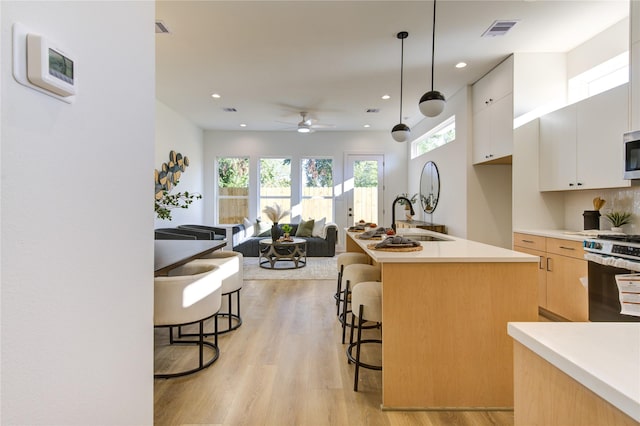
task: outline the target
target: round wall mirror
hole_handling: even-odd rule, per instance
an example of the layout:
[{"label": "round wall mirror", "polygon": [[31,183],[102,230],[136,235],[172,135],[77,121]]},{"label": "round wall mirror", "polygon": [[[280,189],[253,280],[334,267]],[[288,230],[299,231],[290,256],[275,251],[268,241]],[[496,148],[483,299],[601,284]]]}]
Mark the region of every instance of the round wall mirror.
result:
[{"label": "round wall mirror", "polygon": [[440,181],[438,168],[433,161],[428,161],[423,168],[420,181],[420,197],[423,210],[427,213],[432,213],[435,209],[439,200],[440,188]]}]

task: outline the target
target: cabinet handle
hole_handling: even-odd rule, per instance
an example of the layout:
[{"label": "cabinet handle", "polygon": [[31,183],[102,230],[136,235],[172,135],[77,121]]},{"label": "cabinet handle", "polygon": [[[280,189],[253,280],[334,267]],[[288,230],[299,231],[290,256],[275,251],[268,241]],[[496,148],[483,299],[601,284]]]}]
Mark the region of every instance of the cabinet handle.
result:
[{"label": "cabinet handle", "polygon": [[579,183],[578,181],[577,186],[582,186],[583,185],[580,181]]},{"label": "cabinet handle", "polygon": [[522,239],[521,242],[533,244],[534,242],[535,241]]},{"label": "cabinet handle", "polygon": [[575,248],[571,247],[561,246],[558,247],[561,249],[575,251]]},{"label": "cabinet handle", "polygon": [[569,183],[569,186],[574,186],[574,183]]},{"label": "cabinet handle", "polygon": [[539,264],[539,269],[543,270],[544,268],[543,264],[544,256],[539,256],[540,259]]},{"label": "cabinet handle", "polygon": [[550,272],[552,271],[552,260],[551,258],[547,258],[546,261],[546,270]]}]

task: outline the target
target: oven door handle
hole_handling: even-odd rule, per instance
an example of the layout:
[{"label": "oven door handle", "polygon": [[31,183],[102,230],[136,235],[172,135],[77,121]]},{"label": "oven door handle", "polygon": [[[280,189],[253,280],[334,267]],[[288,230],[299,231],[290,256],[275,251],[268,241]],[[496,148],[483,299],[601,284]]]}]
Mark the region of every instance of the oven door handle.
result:
[{"label": "oven door handle", "polygon": [[609,266],[616,267],[622,269],[627,269],[636,272],[640,272],[640,262],[635,262],[631,260],[609,256],[606,256],[588,252],[584,254],[584,259],[590,262],[593,262],[605,266]]}]

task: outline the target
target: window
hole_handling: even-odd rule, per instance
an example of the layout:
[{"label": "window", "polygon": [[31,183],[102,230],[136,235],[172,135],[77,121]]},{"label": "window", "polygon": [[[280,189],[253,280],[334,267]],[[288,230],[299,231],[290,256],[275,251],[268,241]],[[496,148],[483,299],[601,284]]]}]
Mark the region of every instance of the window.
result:
[{"label": "window", "polygon": [[629,82],[629,53],[625,52],[598,65],[570,79],[568,91],[569,99],[569,104],[571,104],[595,95],[623,84]]},{"label": "window", "polygon": [[421,137],[418,138],[412,142],[412,153],[411,157],[412,159],[439,147],[454,140],[455,140],[455,114],[443,122]]},{"label": "window", "polygon": [[333,184],[332,159],[324,158],[303,158],[301,162],[302,191],[301,208],[301,217],[306,220],[310,218],[319,219],[325,217],[328,223],[333,221]]},{"label": "window", "polygon": [[217,200],[217,222],[221,224],[229,224],[242,223],[243,219],[249,216],[249,157],[217,157],[217,164],[218,173],[217,186],[218,195]]},{"label": "window", "polygon": [[[261,220],[265,222],[270,222],[269,218],[264,215],[263,211],[266,206],[271,206],[277,203],[283,210],[291,210],[291,160],[287,158],[260,158],[260,169],[259,206]],[[281,223],[286,223],[291,221],[291,216],[289,215],[281,219]]]}]

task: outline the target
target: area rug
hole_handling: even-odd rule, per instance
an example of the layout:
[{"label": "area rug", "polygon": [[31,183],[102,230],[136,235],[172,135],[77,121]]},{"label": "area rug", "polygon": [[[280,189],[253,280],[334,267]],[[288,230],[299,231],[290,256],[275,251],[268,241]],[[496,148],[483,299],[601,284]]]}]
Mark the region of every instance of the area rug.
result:
[{"label": "area rug", "polygon": [[308,257],[306,266],[298,269],[291,269],[275,270],[258,267],[258,257],[244,257],[244,269],[243,271],[245,280],[281,280],[285,279],[298,280],[320,280],[329,279],[333,280],[337,278],[336,257]]}]

